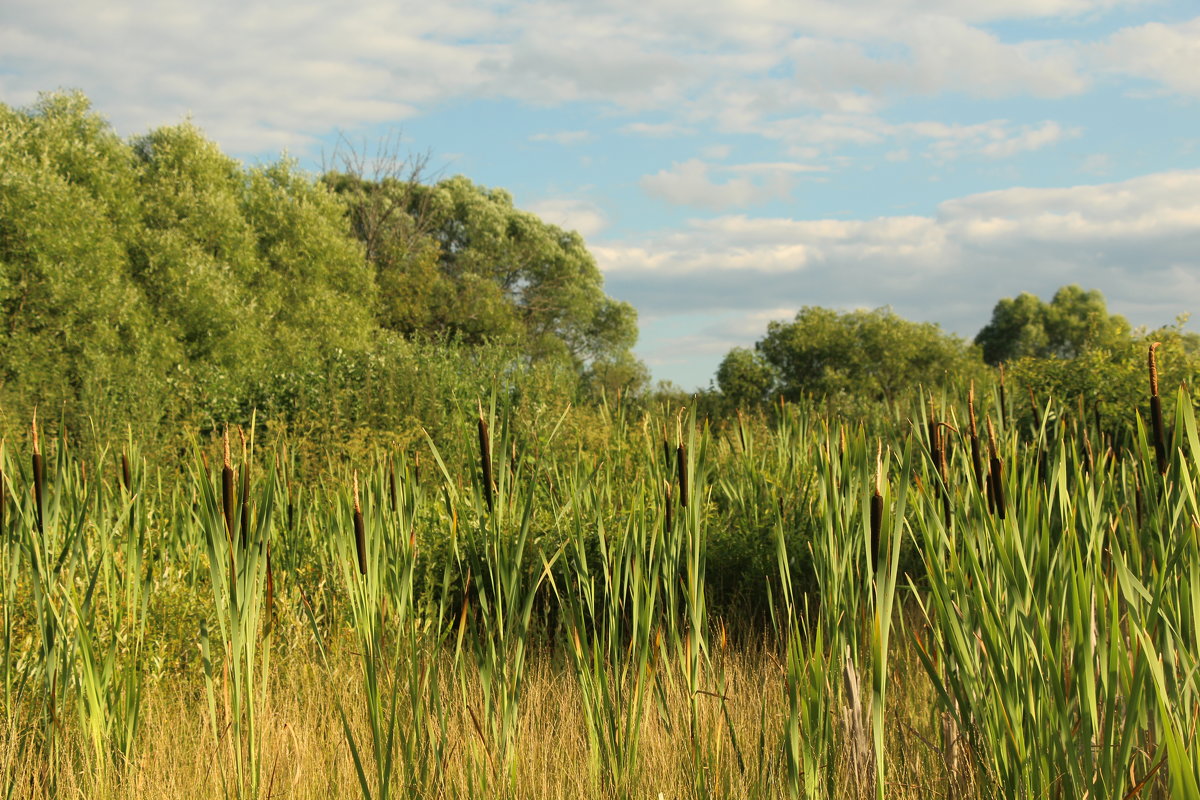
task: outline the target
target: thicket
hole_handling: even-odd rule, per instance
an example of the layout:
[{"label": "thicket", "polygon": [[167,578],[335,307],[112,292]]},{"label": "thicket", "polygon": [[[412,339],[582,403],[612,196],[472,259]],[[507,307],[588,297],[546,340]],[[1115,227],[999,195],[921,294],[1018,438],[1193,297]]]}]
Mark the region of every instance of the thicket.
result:
[{"label": "thicket", "polygon": [[634,309],[604,295],[599,271],[580,239],[514,207],[510,196],[457,177],[433,183],[335,171],[314,177],[289,160],[244,167],[186,121],[123,141],[79,93],[54,93],[25,110],[0,106],[0,313],[5,345],[0,351],[0,427],[10,432],[25,428],[35,406],[49,424],[82,438],[111,443],[131,427],[147,448],[178,449],[194,435],[210,435],[225,423],[294,432],[318,443],[351,443],[369,431],[411,439],[489,393],[507,410],[540,414],[609,392],[638,390],[646,372],[629,351],[637,336]]}]

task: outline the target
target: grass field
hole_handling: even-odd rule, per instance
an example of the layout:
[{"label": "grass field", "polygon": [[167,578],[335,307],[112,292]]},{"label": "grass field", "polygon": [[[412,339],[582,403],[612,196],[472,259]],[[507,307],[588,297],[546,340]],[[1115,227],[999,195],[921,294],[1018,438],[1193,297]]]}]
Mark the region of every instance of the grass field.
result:
[{"label": "grass field", "polygon": [[823,417],[816,406],[787,404],[715,430],[685,413],[641,416],[619,406],[604,410],[603,449],[564,447],[554,425],[523,426],[485,409],[462,423],[471,448],[427,441],[419,448],[301,467],[284,439],[201,441],[183,470],[148,463],[131,441],[80,453],[62,438],[6,444],[1,452],[3,601],[1,760],[7,797],[1130,797],[1200,797],[1194,730],[1200,715],[1200,507],[1196,460],[1200,447],[1190,397],[1180,389],[1164,425],[1156,386],[1147,417],[1122,434],[1100,430],[1081,406],[1038,398],[1033,425],[1017,424],[991,393],[979,400],[963,388],[854,425]]}]

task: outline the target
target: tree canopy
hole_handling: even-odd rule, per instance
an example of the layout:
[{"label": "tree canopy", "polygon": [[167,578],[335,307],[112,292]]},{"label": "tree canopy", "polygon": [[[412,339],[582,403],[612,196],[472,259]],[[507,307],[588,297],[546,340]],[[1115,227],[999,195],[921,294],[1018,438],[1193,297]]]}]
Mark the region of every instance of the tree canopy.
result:
[{"label": "tree canopy", "polygon": [[1002,298],[994,308],[991,320],[976,336],[975,343],[980,346],[985,361],[991,364],[1015,360],[1022,357],[1049,358],[1073,358],[1095,349],[1111,349],[1129,340],[1131,328],[1123,316],[1108,313],[1104,297],[1097,289],[1084,290],[1076,284],[1059,288],[1049,304],[1031,293],[1022,293],[1015,298]]},{"label": "tree canopy", "polygon": [[[0,106],[0,306],[6,341],[0,352],[0,409],[24,419],[33,405],[51,406],[77,427],[193,423],[246,420],[253,408],[265,415],[289,412],[356,379],[392,382],[383,372],[408,368],[403,341],[452,342],[452,358],[466,357],[463,348],[505,346],[510,359],[557,381],[570,372],[576,387],[635,388],[645,383],[645,369],[630,352],[638,334],[634,309],[605,295],[599,270],[581,238],[515,207],[512,196],[459,176],[431,184],[392,177],[378,180],[341,172],[317,178],[289,159],[248,167],[228,156],[187,121],[123,141],[80,93],[49,93],[28,109]],[[475,393],[501,386],[494,374]]]},{"label": "tree canopy", "polygon": [[738,404],[760,400],[767,394],[779,393],[791,399],[807,393],[822,395],[843,393],[892,401],[903,391],[921,385],[933,385],[944,380],[948,372],[962,370],[973,361],[970,348],[958,338],[944,333],[937,324],[909,322],[887,308],[841,313],[828,308],[804,306],[791,322],[771,321],[764,337],[756,343],[754,352],[741,348],[733,349],[721,363],[717,376],[721,392]]}]

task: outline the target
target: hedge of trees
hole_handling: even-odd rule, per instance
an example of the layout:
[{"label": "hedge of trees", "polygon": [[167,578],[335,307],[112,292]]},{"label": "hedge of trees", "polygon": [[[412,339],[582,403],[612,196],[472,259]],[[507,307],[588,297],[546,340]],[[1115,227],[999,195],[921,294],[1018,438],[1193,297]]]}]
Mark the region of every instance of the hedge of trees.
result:
[{"label": "hedge of trees", "polygon": [[287,159],[248,167],[225,154],[189,122],[163,127],[127,140],[119,136],[81,93],[47,93],[31,108],[0,107],[0,312],[4,331],[0,360],[0,423],[9,430],[27,423],[33,407],[77,433],[201,431],[227,421],[247,423],[251,415],[292,425],[388,428],[425,426],[450,399],[499,388],[506,399],[536,390],[564,404],[603,390],[637,390],[646,380],[646,370],[630,353],[638,332],[633,308],[604,294],[600,272],[580,238],[515,207],[509,194],[456,177],[434,183],[336,170],[315,177]]}]

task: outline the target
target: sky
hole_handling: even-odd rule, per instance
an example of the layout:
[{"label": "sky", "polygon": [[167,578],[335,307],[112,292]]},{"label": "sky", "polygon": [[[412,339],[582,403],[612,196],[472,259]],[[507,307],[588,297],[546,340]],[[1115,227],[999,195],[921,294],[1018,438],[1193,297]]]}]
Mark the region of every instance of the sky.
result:
[{"label": "sky", "polygon": [[1200,5],[1193,0],[536,0],[164,1],[5,0],[0,17],[0,103],[25,107],[47,89],[81,89],[120,134],[133,136],[189,117],[227,152],[249,163],[273,161],[285,152],[315,172],[332,161],[340,141],[368,154],[389,140],[433,178],[458,174],[511,191],[518,206],[583,234],[605,277],[606,291],[638,308],[641,335],[636,351],[655,377],[688,389],[707,387],[731,347],[752,347],[772,320],[790,320],[801,307],[881,308],[971,339],[986,322],[997,300],[1028,290],[1048,301],[1058,287],[1073,283],[1103,291],[1111,311],[1153,328],[1200,309]]}]

